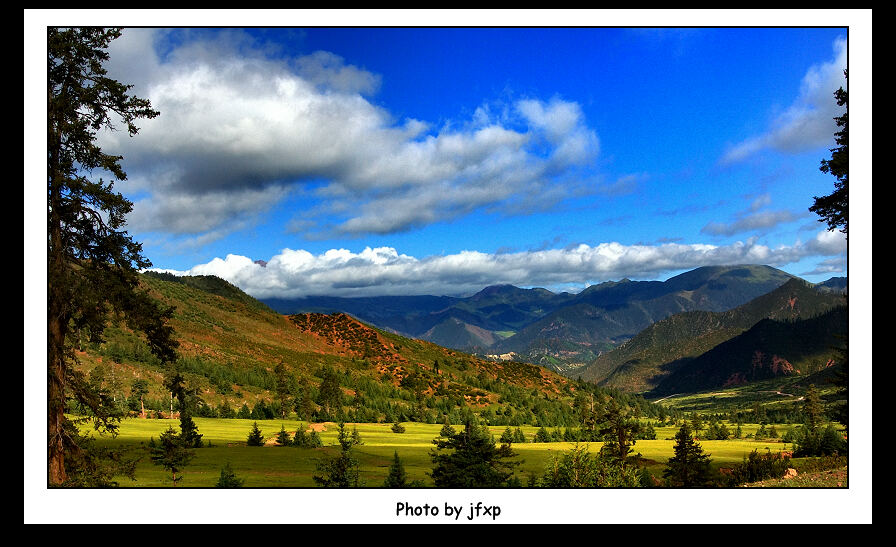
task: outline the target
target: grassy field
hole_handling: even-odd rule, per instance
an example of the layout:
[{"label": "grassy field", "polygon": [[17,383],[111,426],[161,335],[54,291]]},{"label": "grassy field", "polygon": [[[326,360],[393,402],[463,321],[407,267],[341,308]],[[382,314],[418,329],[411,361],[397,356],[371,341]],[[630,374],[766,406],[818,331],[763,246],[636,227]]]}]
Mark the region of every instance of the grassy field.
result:
[{"label": "grassy field", "polygon": [[[246,439],[255,420],[194,418],[204,442],[211,442],[211,446],[194,450],[195,456],[183,473],[184,478],[177,487],[214,487],[225,462],[229,462],[237,476],[244,480],[244,487],[316,487],[312,477],[319,461],[336,455],[338,451],[336,423],[314,424],[326,428],[320,432],[324,447],[315,449],[278,446],[271,444],[261,447],[246,447]],[[381,487],[386,477],[396,451],[403,462],[410,481],[419,480],[431,486],[432,482],[427,474],[432,468],[430,453],[434,448],[432,440],[437,437],[442,426],[437,424],[404,423],[405,433],[392,433],[392,424],[363,423],[347,425],[348,430],[356,426],[364,443],[353,450],[361,465],[361,477],[366,487]],[[128,419],[122,422],[117,438],[99,437],[98,442],[107,446],[130,447],[135,455],[142,455],[137,467],[136,482],[123,476],[118,479],[122,487],[171,487],[170,474],[151,462],[145,449],[151,437],[156,440],[170,426],[179,431],[178,420]],[[714,467],[729,467],[741,462],[743,457],[754,449],[776,451],[792,449],[792,445],[770,440],[743,439],[719,441],[701,440],[700,445],[711,455]],[[541,474],[552,455],[569,450],[575,443],[555,442],[514,444],[513,448],[522,464],[517,468],[517,475],[525,485],[530,474]],[[634,448],[654,476],[661,476],[665,463],[673,454],[675,427],[656,427],[657,440],[638,440]],[[301,426],[307,428],[309,423],[292,420],[263,420],[257,422],[267,440],[274,439],[282,426],[292,434]],[[538,428],[524,425],[521,429],[529,440],[533,437]],[[748,424],[743,428],[744,435],[754,432],[759,426]],[[498,439],[505,427],[490,427],[491,431]],[[600,449],[600,443],[589,443],[589,449],[596,452]],[[779,431],[783,431],[787,425],[778,424]]]}]

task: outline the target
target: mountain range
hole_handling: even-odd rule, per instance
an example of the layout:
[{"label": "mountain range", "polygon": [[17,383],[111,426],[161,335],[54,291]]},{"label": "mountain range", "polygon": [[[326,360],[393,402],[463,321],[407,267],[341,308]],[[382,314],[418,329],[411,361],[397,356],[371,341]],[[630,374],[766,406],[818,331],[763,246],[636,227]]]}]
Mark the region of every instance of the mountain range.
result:
[{"label": "mountain range", "polygon": [[814,372],[818,362],[825,363],[831,359],[831,334],[846,333],[845,299],[842,294],[829,290],[821,290],[799,278],[793,278],[781,286],[742,305],[723,312],[691,311],[672,315],[651,325],[614,350],[600,356],[576,372],[584,379],[631,392],[654,391],[659,394],[678,389],[690,391],[758,380],[766,377],[761,371],[772,371],[776,367],[762,367],[762,357],[753,358],[757,352],[777,362],[785,357],[804,372]]},{"label": "mountain range", "polygon": [[[842,280],[816,285],[766,266],[700,268],[662,282],[623,281],[603,283],[576,294],[503,286],[488,287],[468,298],[421,296],[358,299],[314,298],[302,301],[317,307],[283,314],[272,301],[260,302],[226,281],[213,276],[176,276],[148,271],[141,282],[160,303],[176,309],[170,323],[180,344],[178,366],[210,406],[251,404],[271,399],[281,381],[275,372],[279,363],[293,380],[317,387],[328,370],[338,370],[346,397],[354,397],[359,420],[381,419],[414,406],[417,417],[443,415],[462,406],[504,408],[504,419],[517,414],[564,415],[572,397],[586,385],[620,396],[625,393],[652,396],[717,388],[786,375],[805,375],[833,366],[841,358],[835,346],[848,331]],[[104,340],[84,340],[77,354],[84,373],[101,377],[107,367],[104,383],[114,393],[138,378],[149,381],[148,399],[167,409],[168,394],[161,385],[166,369],[151,354],[142,339],[122,325],[111,324],[103,334]],[[562,374],[521,358],[524,353],[583,359],[583,364]],[[496,354],[478,356],[455,348],[472,340]],[[398,335],[396,325],[455,346],[451,349],[419,336]],[[378,317],[380,324],[356,316]]]},{"label": "mountain range", "polygon": [[577,294],[555,293],[542,288],[524,289],[509,285],[490,286],[469,297],[422,296],[348,298],[313,296],[297,299],[263,299],[268,306],[283,314],[307,312],[343,312],[387,330],[466,352],[514,359],[542,365],[569,375],[633,337],[652,324],[674,314],[695,310],[721,312],[742,305],[784,284],[795,276],[771,267],[756,265],[700,267],[663,281],[634,281],[626,279],[593,285]]}]

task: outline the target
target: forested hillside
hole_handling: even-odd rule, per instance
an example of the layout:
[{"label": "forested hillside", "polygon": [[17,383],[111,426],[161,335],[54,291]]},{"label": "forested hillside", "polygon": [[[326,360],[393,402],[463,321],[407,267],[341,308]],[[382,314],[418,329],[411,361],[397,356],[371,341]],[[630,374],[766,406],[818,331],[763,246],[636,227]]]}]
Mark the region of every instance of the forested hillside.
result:
[{"label": "forested hillside", "polygon": [[645,400],[569,379],[535,365],[512,361],[497,363],[378,329],[342,313],[279,315],[225,281],[213,277],[179,278],[150,273],[142,275],[142,281],[159,302],[176,310],[170,322],[179,343],[178,360],[172,365],[163,364],[149,352],[144,340],[121,325],[108,326],[101,339],[86,336],[79,352],[80,370],[108,392],[124,412],[167,413],[177,404],[162,384],[174,369],[183,374],[188,385],[197,393],[194,412],[201,417],[237,415],[265,417],[294,413],[309,420],[342,420],[359,422],[408,421],[461,423],[475,413],[493,424],[574,425],[579,421],[573,402],[587,392],[607,401],[612,397],[638,408],[642,415],[650,415],[657,410]]}]

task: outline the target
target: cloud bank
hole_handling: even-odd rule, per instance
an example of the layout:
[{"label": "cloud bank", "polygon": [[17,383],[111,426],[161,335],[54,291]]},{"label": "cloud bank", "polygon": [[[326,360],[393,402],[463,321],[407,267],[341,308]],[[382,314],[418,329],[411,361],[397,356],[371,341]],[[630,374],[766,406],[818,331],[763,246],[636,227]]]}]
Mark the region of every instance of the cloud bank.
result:
[{"label": "cloud bank", "polygon": [[261,266],[251,258],[232,254],[175,274],[181,275],[215,275],[228,280],[256,298],[296,298],[310,295],[353,296],[404,295],[469,295],[489,285],[508,283],[523,287],[540,286],[555,290],[580,290],[589,284],[623,278],[654,279],[664,273],[710,265],[765,264],[778,267],[796,262],[808,256],[840,257],[846,250],[846,240],[840,232],[821,231],[808,242],[774,248],[758,244],[753,240],[722,246],[701,244],[623,245],[614,242],[591,246],[583,244],[569,248],[495,254],[467,251],[454,254],[418,258],[402,254],[390,247],[366,248],[358,253],[343,249],[335,249],[316,255],[304,250],[285,249]]},{"label": "cloud bank", "polygon": [[[295,193],[303,195],[303,210],[296,210],[289,229],[313,238],[402,232],[482,210],[502,214],[520,214],[551,206],[582,190],[570,175],[594,160],[600,147],[596,133],[588,127],[579,104],[556,98],[546,100],[527,98],[493,108],[483,104],[469,120],[454,121],[440,127],[414,118],[398,119],[369,98],[380,88],[380,77],[329,52],[318,51],[301,57],[279,57],[236,30],[210,38],[185,33],[187,40],[171,41],[171,32],[149,29],[129,29],[114,45],[110,75],[136,84],[135,93],[150,100],[161,116],[142,121],[139,139],[116,133],[104,134],[100,145],[124,155],[129,178],[124,188],[135,197],[129,230],[184,235],[226,233],[229,226],[249,224]],[[164,55],[157,51],[158,44],[172,44]]]}]

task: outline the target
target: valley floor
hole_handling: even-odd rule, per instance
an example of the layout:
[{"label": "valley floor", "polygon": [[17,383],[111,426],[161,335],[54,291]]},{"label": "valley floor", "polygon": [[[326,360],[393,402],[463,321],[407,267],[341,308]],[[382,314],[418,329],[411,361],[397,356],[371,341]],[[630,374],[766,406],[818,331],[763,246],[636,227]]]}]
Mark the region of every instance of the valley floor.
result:
[{"label": "valley floor", "polygon": [[[227,462],[246,487],[279,488],[313,488],[318,463],[338,454],[336,423],[313,424],[320,432],[323,448],[278,447],[273,440],[282,427],[292,435],[300,427],[308,429],[309,423],[292,420],[265,420],[257,422],[267,442],[263,447],[246,447],[246,439],[256,420],[204,418],[194,418],[204,442],[212,445],[194,450],[195,456],[183,473],[183,479],[177,487],[210,488],[217,483],[222,468]],[[364,443],[353,450],[361,465],[361,478],[365,487],[382,487],[396,452],[400,457],[410,481],[419,480],[425,485],[433,485],[428,473],[433,469],[430,455],[434,448],[432,440],[439,436],[440,424],[403,423],[406,433],[393,433],[391,423],[346,424],[348,429],[356,427]],[[133,457],[140,457],[135,480],[124,477],[118,478],[121,487],[171,487],[170,474],[150,461],[147,449],[151,439],[156,440],[170,426],[177,430],[179,423],[175,420],[131,418],[122,422],[117,438],[100,437],[100,443],[129,449]],[[753,450],[777,452],[794,448],[791,444],[774,439],[747,439],[699,440],[705,452],[711,455],[713,468],[731,467],[740,463]],[[539,443],[528,442],[511,445],[522,462],[515,474],[525,486],[529,476],[542,474],[553,456],[561,454],[575,447],[575,443],[563,442]],[[642,462],[654,477],[661,477],[667,460],[673,455],[675,427],[661,426],[656,428],[657,440],[637,440],[634,450],[642,456]],[[812,487],[846,487],[845,470],[842,476],[822,472],[800,475],[795,479],[756,485],[779,487],[807,486]],[[521,429],[530,440],[539,428],[524,425]],[[496,440],[506,427],[489,427]],[[745,436],[759,426],[747,424],[743,427]],[[600,443],[590,443],[588,449],[596,453],[600,448]],[[779,424],[782,431],[787,424]]]}]

